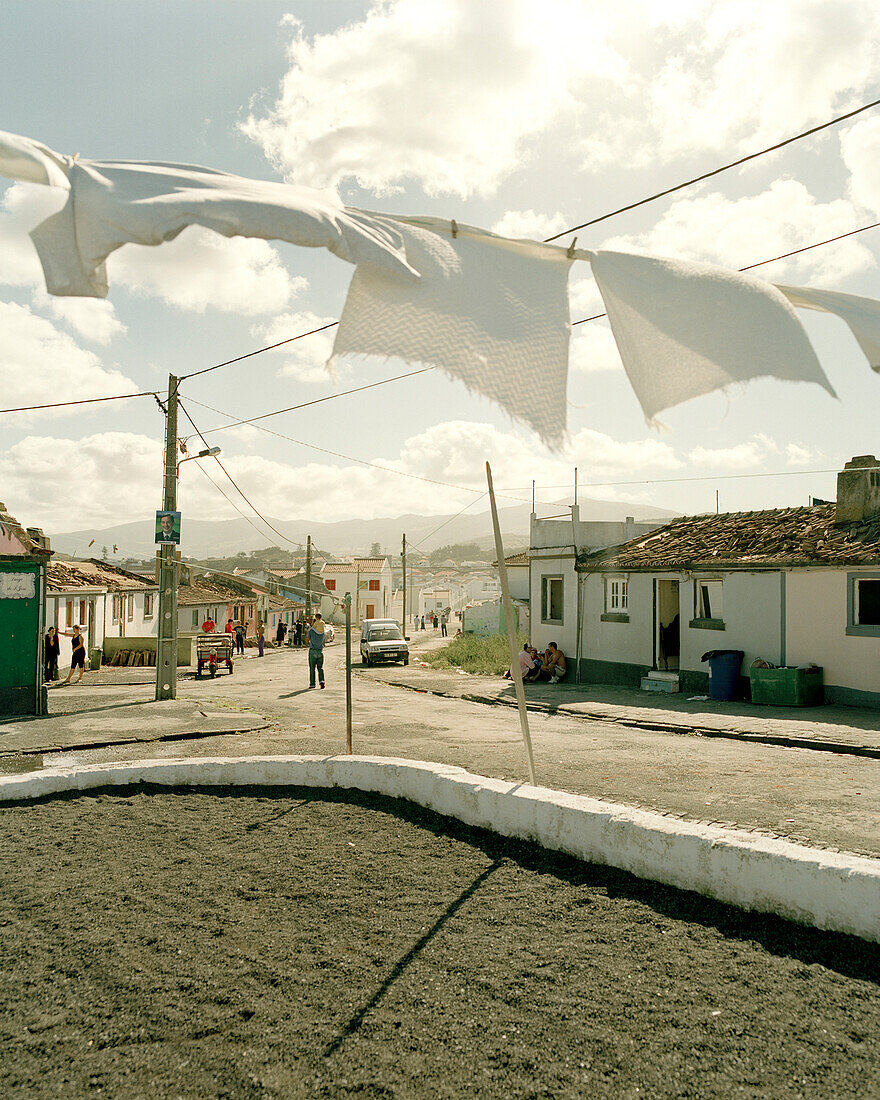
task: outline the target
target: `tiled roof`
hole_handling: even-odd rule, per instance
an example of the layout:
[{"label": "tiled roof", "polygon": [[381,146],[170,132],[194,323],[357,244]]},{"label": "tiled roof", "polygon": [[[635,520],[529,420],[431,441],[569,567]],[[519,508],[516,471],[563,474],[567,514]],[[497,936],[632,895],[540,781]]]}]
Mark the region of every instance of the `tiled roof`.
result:
[{"label": "tiled roof", "polygon": [[0,503],[0,528],[4,534],[19,542],[27,554],[31,555],[48,557],[51,552],[47,550],[30,536],[18,520],[7,511],[5,504]]},{"label": "tiled roof", "polygon": [[[528,566],[530,561],[528,551],[525,551],[505,558],[505,563],[508,567],[513,566]],[[493,561],[492,565],[497,568],[497,561]]]},{"label": "tiled roof", "polygon": [[71,563],[59,561],[50,561],[47,565],[47,587],[54,591],[63,591],[67,590],[103,588],[104,584],[93,577],[84,573]]},{"label": "tiled roof", "polygon": [[880,514],[862,521],[835,526],[835,504],[819,506],[679,518],[617,547],[578,555],[577,567],[579,571],[683,569],[786,565],[805,566],[880,565]]},{"label": "tiled roof", "polygon": [[196,606],[206,604],[231,603],[256,603],[256,596],[252,593],[243,592],[239,589],[214,580],[200,578],[196,584],[179,584],[177,597],[179,606]]},{"label": "tiled roof", "polygon": [[374,572],[378,573],[382,571],[385,565],[387,559],[382,558],[380,559],[357,559],[353,562],[343,563],[328,563],[322,568],[322,573],[363,573]]},{"label": "tiled roof", "polygon": [[[59,561],[51,564],[55,567],[62,567],[63,571],[53,574],[60,579],[64,576],[68,578],[66,585],[73,587],[105,587],[112,591],[147,591],[156,589],[158,585],[154,579],[147,579],[107,562],[91,559],[87,561]],[[49,571],[50,583],[53,573]]]}]

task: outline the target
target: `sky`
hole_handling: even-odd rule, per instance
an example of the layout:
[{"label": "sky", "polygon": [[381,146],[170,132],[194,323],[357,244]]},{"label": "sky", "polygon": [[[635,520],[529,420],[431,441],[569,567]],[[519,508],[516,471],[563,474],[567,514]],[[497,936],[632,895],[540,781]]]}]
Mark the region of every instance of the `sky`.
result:
[{"label": "sky", "polygon": [[[4,0],[0,127],[86,158],[192,162],[248,176],[332,189],[350,206],[395,213],[437,215],[514,236],[542,239],[797,133],[879,97],[880,7],[869,0],[665,0],[661,3],[575,0],[127,0]],[[491,403],[436,370],[267,420],[211,435],[228,472],[265,517],[321,520],[485,510],[485,460],[490,460],[501,504],[530,499],[534,479],[539,515],[572,498],[575,466],[580,495],[700,513],[742,510],[807,504],[810,495],[834,499],[836,470],[853,454],[880,454],[876,415],[880,386],[841,320],[800,312],[838,399],[816,386],[764,380],[686,402],[647,425],[604,321],[574,327],[569,377],[568,441],[557,453]],[[107,301],[48,297],[28,233],[65,197],[49,188],[0,180],[0,405],[5,408],[164,388],[169,378],[232,358],[338,318],[353,268],[324,252],[256,240],[226,239],[194,227],[159,249],[127,245],[108,260],[111,292]],[[578,232],[578,247],[630,249],[742,267],[880,220],[880,107],[721,176]],[[23,523],[57,532],[148,519],[161,504],[163,416],[155,401],[146,398],[0,416],[0,498]],[[332,330],[185,382],[180,394],[200,430],[329,395],[413,369],[400,361],[352,358],[326,373]],[[757,269],[762,278],[880,297],[880,229]],[[185,516],[218,520],[253,513],[212,461],[182,465],[178,503]],[[603,311],[588,265],[576,263],[570,281],[572,320]]]}]

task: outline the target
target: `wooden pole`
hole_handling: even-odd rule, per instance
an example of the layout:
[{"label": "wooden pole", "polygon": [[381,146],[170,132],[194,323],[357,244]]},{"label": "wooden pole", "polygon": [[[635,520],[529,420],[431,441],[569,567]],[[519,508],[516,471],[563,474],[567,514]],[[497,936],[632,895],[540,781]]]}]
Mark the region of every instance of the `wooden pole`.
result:
[{"label": "wooden pole", "polygon": [[530,781],[534,786],[536,782],[534,762],[518,648],[514,611],[510,595],[507,570],[496,505],[490,464],[486,462],[486,470],[497,559],[502,591],[502,600],[505,612],[508,639],[511,658],[511,664],[523,739],[526,750]]},{"label": "wooden pole", "polygon": [[406,640],[407,634],[407,624],[406,601],[407,588],[406,581],[406,536],[404,532],[402,539],[402,619],[401,626],[403,635]]},{"label": "wooden pole", "polygon": [[348,754],[352,754],[352,710],[351,687],[351,598],[350,593],[346,593],[344,601],[345,609],[346,655],[346,741]]}]

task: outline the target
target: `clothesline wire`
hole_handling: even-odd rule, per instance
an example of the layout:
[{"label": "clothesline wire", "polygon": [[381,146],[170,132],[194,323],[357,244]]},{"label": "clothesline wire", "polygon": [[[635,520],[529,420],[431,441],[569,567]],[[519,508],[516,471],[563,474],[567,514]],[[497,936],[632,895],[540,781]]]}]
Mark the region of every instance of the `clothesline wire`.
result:
[{"label": "clothesline wire", "polygon": [[638,208],[770,153],[778,150],[880,105],[880,99],[877,99],[770,146],[762,149],[635,202],[625,205],[581,224],[571,227],[545,239],[544,243],[549,243],[574,232],[597,224],[625,212]]},{"label": "clothesline wire", "polygon": [[429,366],[380,380],[344,391],[328,395],[282,409],[276,410],[250,418],[240,420],[218,427],[206,429],[205,435],[216,431],[243,425],[252,424],[260,420],[286,412],[295,411],[342,397],[347,396],[431,371],[436,368]]},{"label": "clothesline wire", "polygon": [[[650,484],[666,484],[701,481],[713,481],[768,477],[807,476],[826,474],[835,474],[840,472],[837,467],[827,469],[813,469],[782,471],[769,471],[731,474],[699,475],[671,478],[657,478],[653,477],[622,481],[579,481],[579,487],[611,487]],[[536,489],[546,490],[551,489],[570,488],[570,483],[556,485],[546,485],[536,486]],[[531,486],[512,487],[512,491],[530,489]],[[860,470],[880,470],[880,466],[875,467],[860,467]]]},{"label": "clothesline wire", "polygon": [[[427,367],[378,381],[366,385],[330,395],[286,409],[276,411],[253,418],[238,421],[237,425],[251,423],[255,420],[346,396],[436,369],[432,367]],[[130,394],[73,400],[73,401],[0,409],[0,414],[24,412],[150,396],[159,399],[159,391],[143,391]],[[875,222],[812,244],[737,269],[743,272],[803,253],[879,227],[880,222]],[[310,330],[274,344],[261,348],[202,370],[181,376],[181,381],[274,349],[337,325],[337,320],[321,328]],[[604,312],[571,322],[572,327],[606,317]],[[206,429],[209,433],[220,429]]]}]

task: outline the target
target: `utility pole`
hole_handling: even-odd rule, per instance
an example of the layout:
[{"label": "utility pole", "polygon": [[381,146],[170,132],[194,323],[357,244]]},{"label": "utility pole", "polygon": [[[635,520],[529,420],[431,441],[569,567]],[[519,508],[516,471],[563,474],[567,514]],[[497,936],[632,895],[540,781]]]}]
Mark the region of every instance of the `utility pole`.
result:
[{"label": "utility pole", "polygon": [[[178,638],[177,633],[177,569],[174,543],[163,543],[160,547],[159,572],[159,618],[157,642],[156,681],[156,700],[175,699],[176,695]],[[163,511],[177,512],[177,434],[178,378],[169,374],[168,395],[166,417]]]},{"label": "utility pole", "polygon": [[311,538],[310,534],[307,538],[306,580],[305,611],[306,620],[310,619],[311,613]]},{"label": "utility pole", "polygon": [[404,532],[402,539],[402,631],[405,639],[407,626],[406,603],[406,536]]},{"label": "utility pole", "polygon": [[355,609],[356,607],[355,619],[356,623],[360,623],[359,606],[360,580],[360,565],[358,561],[356,579],[356,586]]}]

